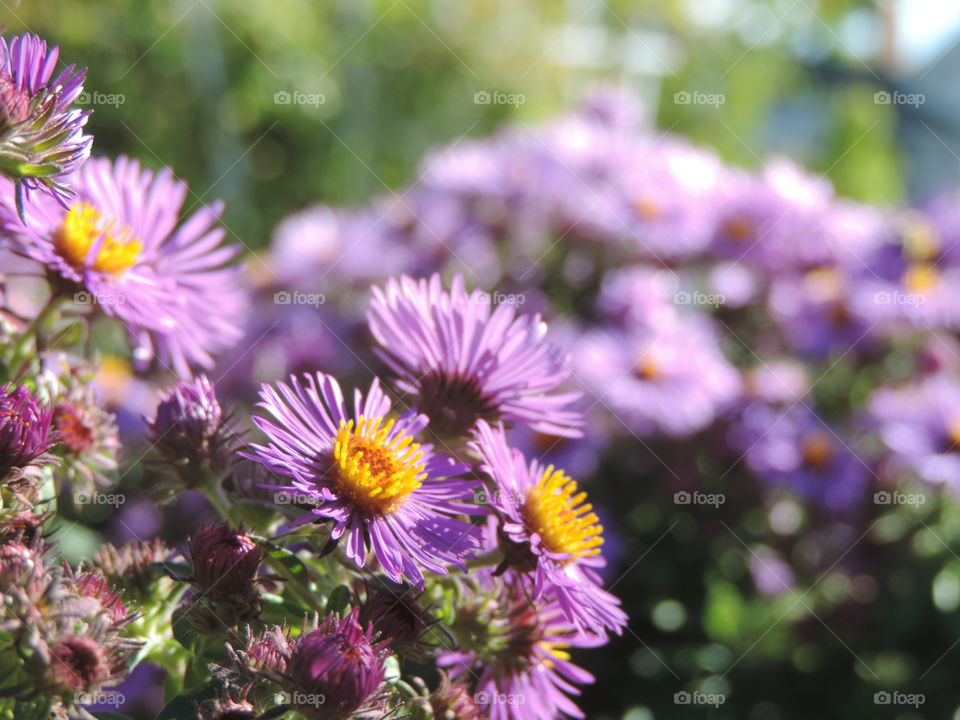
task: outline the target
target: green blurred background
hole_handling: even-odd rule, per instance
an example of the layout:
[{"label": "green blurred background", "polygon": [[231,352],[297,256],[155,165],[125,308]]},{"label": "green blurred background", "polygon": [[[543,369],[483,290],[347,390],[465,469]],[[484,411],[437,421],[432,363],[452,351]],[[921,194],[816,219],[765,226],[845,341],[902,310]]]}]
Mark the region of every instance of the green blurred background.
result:
[{"label": "green blurred background", "polygon": [[[31,0],[3,10],[9,32],[30,29],[61,45],[64,59],[88,66],[96,153],[130,153],[150,164],[168,164],[192,184],[196,201],[222,197],[228,202],[227,225],[251,248],[262,247],[279,217],[312,202],[358,203],[412,181],[418,161],[428,149],[464,136],[482,136],[508,120],[533,123],[569,107],[592,85],[606,80],[634,89],[658,124],[712,146],[733,163],[756,167],[773,151],[787,153],[832,179],[842,193],[864,200],[893,201],[904,196],[903,155],[896,144],[898,106],[875,104],[873,94],[910,68],[886,37],[906,12],[857,1],[801,2],[710,0],[622,2],[483,0],[448,2],[417,0],[345,0],[325,3],[294,0]],[[727,101],[719,107],[675,104],[673,97],[678,90],[723,93]],[[522,93],[526,101],[520,106],[474,104],[472,95],[480,90]],[[307,104],[277,104],[277,93],[300,93]]]}]

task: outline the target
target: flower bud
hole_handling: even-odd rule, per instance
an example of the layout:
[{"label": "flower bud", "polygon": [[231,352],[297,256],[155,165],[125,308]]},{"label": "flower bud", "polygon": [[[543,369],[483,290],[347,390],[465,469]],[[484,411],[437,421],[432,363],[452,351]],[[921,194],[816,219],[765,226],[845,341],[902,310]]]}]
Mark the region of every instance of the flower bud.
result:
[{"label": "flower bud", "polygon": [[24,475],[26,468],[36,462],[46,460],[45,455],[53,444],[52,431],[52,410],[44,404],[24,386],[12,386],[8,384],[0,387],[0,480],[9,479],[18,479]]},{"label": "flower bud", "polygon": [[[384,680],[385,673],[383,663],[386,643],[373,644],[373,627],[368,625],[365,631],[359,623],[357,610],[353,610],[341,621],[334,615],[327,616],[319,628],[300,637],[287,665],[287,673],[292,678],[294,690],[306,697],[323,698],[323,718],[349,718],[360,709],[378,701],[378,692]],[[302,708],[310,716],[317,715],[317,708]]]},{"label": "flower bud", "polygon": [[167,462],[180,467],[187,465],[195,469],[205,465],[215,470],[223,469],[229,459],[229,444],[222,409],[216,397],[212,384],[206,376],[202,375],[192,380],[180,382],[162,396],[153,421],[148,423],[151,441]]}]

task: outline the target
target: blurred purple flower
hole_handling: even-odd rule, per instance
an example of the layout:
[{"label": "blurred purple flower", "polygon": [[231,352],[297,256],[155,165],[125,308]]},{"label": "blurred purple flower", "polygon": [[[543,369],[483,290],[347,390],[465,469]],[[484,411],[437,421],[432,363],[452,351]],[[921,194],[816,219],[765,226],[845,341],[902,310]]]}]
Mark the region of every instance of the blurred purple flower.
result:
[{"label": "blurred purple flower", "polygon": [[843,439],[803,403],[795,404],[785,410],[760,403],[747,405],[730,430],[731,445],[743,452],[747,466],[765,483],[775,486],[786,486],[803,499],[819,503],[825,510],[838,511],[848,510],[867,494],[870,471],[863,459],[849,447],[849,442]]}]

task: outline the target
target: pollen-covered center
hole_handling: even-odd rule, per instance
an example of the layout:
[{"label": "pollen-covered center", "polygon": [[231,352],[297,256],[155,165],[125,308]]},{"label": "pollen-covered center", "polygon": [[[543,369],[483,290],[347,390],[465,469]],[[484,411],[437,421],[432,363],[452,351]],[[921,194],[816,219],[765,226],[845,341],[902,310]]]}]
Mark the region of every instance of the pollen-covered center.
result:
[{"label": "pollen-covered center", "polygon": [[406,432],[391,434],[396,421],[391,420],[381,427],[383,418],[369,419],[361,415],[358,421],[341,422],[333,448],[333,478],[339,493],[367,514],[387,514],[395,510],[409,494],[418,489],[426,476],[421,449]]},{"label": "pollen-covered center", "polygon": [[118,227],[115,221],[105,219],[100,210],[86,202],[78,202],[71,207],[62,224],[55,232],[54,241],[57,252],[76,269],[89,267],[101,273],[118,276],[135,264],[138,260],[143,248],[142,244],[133,234],[130,228],[125,226]]},{"label": "pollen-covered center", "polygon": [[585,492],[577,492],[577,483],[550,465],[544,472],[537,484],[528,490],[523,510],[524,519],[528,528],[539,535],[542,543],[550,553],[565,554],[575,558],[597,555],[603,542],[602,534],[603,528],[599,525],[597,516],[592,511],[592,505],[585,502],[587,496]]}]

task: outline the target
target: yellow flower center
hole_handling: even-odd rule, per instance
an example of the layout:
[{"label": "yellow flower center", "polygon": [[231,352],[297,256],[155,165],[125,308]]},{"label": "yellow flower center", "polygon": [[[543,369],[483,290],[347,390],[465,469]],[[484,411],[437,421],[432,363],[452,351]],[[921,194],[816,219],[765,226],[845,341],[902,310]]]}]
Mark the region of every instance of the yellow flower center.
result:
[{"label": "yellow flower center", "polygon": [[382,418],[369,419],[361,415],[358,421],[341,422],[333,448],[334,476],[338,491],[365,513],[380,515],[390,513],[402,503],[405,497],[420,487],[426,475],[421,451],[410,436],[402,432],[390,438],[395,421],[391,420],[381,427]]},{"label": "yellow flower center", "polygon": [[[86,202],[78,202],[72,206],[62,224],[55,232],[54,241],[58,253],[78,270],[88,266],[101,273],[118,276],[136,263],[143,248],[141,242],[133,236],[132,231],[126,226],[118,228],[116,221],[106,220],[98,209]],[[91,250],[97,251],[91,260]]]},{"label": "yellow flower center", "polygon": [[567,554],[574,558],[598,555],[603,541],[601,535],[603,528],[598,523],[598,517],[592,512],[592,505],[584,502],[587,496],[585,492],[577,492],[577,483],[550,465],[544,472],[537,484],[528,490],[523,510],[524,519],[529,529],[539,535],[544,546],[552,553]]},{"label": "yellow flower center", "polygon": [[925,293],[936,288],[939,284],[940,276],[938,270],[934,265],[926,263],[917,263],[909,266],[905,272],[903,280],[905,288],[908,292],[917,293]]}]

